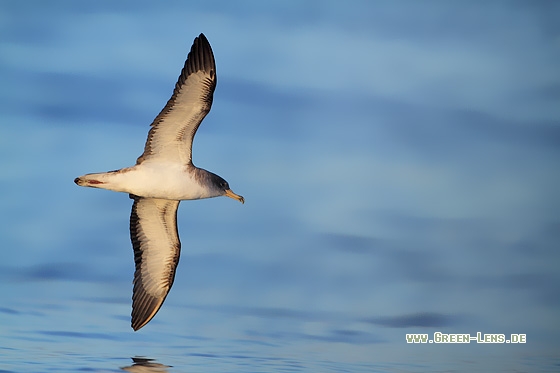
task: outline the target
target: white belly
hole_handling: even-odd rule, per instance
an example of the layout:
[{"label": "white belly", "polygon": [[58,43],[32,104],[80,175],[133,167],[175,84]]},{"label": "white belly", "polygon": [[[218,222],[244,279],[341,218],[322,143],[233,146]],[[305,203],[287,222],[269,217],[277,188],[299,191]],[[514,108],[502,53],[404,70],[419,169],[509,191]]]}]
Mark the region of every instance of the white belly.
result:
[{"label": "white belly", "polygon": [[88,177],[102,182],[92,186],[115,191],[128,193],[147,198],[157,198],[175,200],[188,200],[206,198],[212,197],[209,191],[202,187],[194,177],[193,173],[189,172],[187,166],[174,163],[158,163],[153,165],[148,162],[142,164],[112,172],[86,175]]}]

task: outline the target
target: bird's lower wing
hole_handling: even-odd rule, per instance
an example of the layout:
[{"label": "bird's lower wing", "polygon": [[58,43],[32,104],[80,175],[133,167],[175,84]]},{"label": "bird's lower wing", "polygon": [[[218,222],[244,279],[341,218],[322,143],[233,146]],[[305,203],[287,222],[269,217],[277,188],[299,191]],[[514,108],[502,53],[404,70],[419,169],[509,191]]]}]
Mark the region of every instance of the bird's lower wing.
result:
[{"label": "bird's lower wing", "polygon": [[145,198],[129,195],[134,200],[130,220],[130,234],[134,251],[135,267],[134,282],[133,280],[132,329],[138,330],[148,323],[158,311],[163,303],[173,283],[180,254],[180,243],[177,230],[177,212],[179,201],[161,199]]}]

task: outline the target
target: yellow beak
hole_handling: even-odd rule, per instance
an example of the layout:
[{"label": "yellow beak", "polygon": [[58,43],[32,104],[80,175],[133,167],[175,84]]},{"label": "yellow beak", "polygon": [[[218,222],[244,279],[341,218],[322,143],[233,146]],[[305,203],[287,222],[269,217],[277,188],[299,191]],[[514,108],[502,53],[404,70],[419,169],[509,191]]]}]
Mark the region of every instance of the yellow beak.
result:
[{"label": "yellow beak", "polygon": [[226,196],[231,198],[237,200],[243,204],[244,202],[244,198],[241,196],[234,193],[231,189],[227,189],[225,192],[225,194]]}]

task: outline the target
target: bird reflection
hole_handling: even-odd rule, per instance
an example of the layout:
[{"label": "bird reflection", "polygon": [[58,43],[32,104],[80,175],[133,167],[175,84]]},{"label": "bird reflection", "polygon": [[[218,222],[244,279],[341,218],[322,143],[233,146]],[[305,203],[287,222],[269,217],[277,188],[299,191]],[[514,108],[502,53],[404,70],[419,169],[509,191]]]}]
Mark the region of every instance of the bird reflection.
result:
[{"label": "bird reflection", "polygon": [[153,359],[142,357],[132,357],[133,365],[121,368],[122,370],[130,372],[141,373],[167,373],[170,366],[165,365],[158,363]]}]

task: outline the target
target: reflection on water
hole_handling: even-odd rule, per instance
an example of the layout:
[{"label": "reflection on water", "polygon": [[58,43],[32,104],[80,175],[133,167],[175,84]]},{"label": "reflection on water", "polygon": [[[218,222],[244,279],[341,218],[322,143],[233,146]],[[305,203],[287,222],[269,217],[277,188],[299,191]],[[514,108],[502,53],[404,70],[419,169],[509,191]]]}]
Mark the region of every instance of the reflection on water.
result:
[{"label": "reflection on water", "polygon": [[142,357],[132,357],[133,365],[125,367],[121,367],[121,369],[129,372],[144,373],[164,373],[168,371],[169,366],[155,362],[155,360],[153,359]]}]

